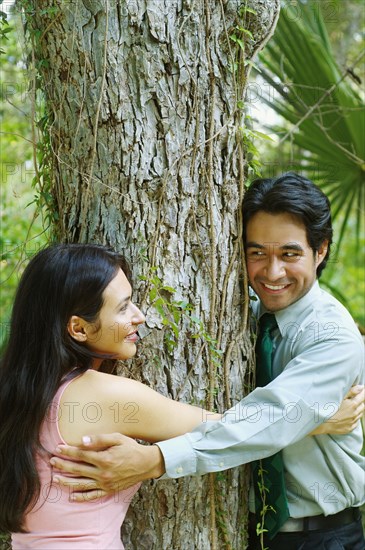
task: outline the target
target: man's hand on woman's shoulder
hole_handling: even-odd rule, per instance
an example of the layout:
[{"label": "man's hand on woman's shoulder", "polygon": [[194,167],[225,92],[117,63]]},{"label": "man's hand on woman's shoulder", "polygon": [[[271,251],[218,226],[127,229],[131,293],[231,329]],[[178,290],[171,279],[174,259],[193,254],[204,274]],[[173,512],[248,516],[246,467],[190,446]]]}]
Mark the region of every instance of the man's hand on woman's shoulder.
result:
[{"label": "man's hand on woman's shoulder", "polygon": [[[159,447],[155,445],[141,445],[134,440],[119,433],[104,435],[85,436],[80,447],[61,445],[56,449],[55,454],[50,461],[54,469],[63,472],[54,474],[53,481],[69,487],[72,492],[71,499],[77,501],[92,500],[120,490],[127,489],[138,482],[159,477],[165,472],[164,461]],[[67,477],[62,474],[70,474],[74,477]]]}]

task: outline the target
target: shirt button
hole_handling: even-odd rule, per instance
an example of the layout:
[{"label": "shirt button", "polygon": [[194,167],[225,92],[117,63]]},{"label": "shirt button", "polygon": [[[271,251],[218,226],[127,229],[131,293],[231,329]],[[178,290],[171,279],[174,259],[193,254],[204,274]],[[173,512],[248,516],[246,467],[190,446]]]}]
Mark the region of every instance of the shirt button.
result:
[{"label": "shirt button", "polygon": [[222,460],[219,464],[219,467],[224,467],[224,463]]},{"label": "shirt button", "polygon": [[181,473],[183,472],[183,468],[181,467],[177,467],[176,469],[176,473],[180,474]]}]

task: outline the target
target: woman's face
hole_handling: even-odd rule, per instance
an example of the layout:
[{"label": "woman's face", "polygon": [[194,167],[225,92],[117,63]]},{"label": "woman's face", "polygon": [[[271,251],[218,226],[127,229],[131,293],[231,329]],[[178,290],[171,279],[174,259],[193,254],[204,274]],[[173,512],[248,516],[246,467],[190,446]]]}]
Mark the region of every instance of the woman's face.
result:
[{"label": "woman's face", "polygon": [[[85,343],[90,350],[104,354],[112,354],[114,358],[121,359],[128,359],[134,356],[136,352],[136,344],[139,338],[137,332],[139,325],[145,322],[145,317],[138,308],[131,300],[132,288],[121,268],[118,273],[105,289],[103,293],[104,302],[99,314],[96,329],[95,324],[85,323],[84,330],[87,338]],[[96,358],[94,368],[98,368],[101,362]]]}]

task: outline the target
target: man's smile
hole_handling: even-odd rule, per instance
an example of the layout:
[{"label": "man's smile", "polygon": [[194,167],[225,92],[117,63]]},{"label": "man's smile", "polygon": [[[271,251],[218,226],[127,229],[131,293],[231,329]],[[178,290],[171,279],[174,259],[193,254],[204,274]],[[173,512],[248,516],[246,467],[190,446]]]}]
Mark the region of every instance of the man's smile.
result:
[{"label": "man's smile", "polygon": [[289,287],[292,283],[272,284],[266,283],[262,281],[260,283],[263,288],[264,292],[269,292],[270,294],[279,293],[284,290],[288,289]]}]

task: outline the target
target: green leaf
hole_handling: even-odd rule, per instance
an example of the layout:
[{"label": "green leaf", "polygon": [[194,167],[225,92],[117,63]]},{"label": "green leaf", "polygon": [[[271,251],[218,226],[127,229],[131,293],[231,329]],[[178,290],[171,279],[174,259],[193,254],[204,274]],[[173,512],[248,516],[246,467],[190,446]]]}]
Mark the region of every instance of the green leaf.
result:
[{"label": "green leaf", "polygon": [[240,28],[241,32],[243,32],[243,33],[248,35],[249,37],[253,39],[254,38],[252,32],[247,29],[243,28]]},{"label": "green leaf", "polygon": [[193,315],[190,315],[190,318],[193,323],[200,325],[202,325],[202,324],[201,320],[197,317]]},{"label": "green leaf", "polygon": [[174,293],[176,292],[176,289],[172,288],[174,287],[163,285],[165,286],[160,287],[164,290],[173,294]]},{"label": "green leaf", "polygon": [[274,142],[272,141],[275,141],[268,135],[259,131],[255,130],[253,133],[254,138],[255,137],[258,137],[265,140]]},{"label": "green leaf", "polygon": [[256,15],[257,15],[257,11],[255,11],[255,10],[251,8],[246,6],[242,6],[241,11],[243,12],[250,13]]},{"label": "green leaf", "polygon": [[149,295],[149,299],[152,303],[154,301],[157,295],[157,291],[156,287],[154,287],[150,290]]},{"label": "green leaf", "polygon": [[181,308],[183,310],[188,310],[192,307],[190,303],[186,301],[176,301],[178,302],[173,302],[175,303],[177,307]]}]

